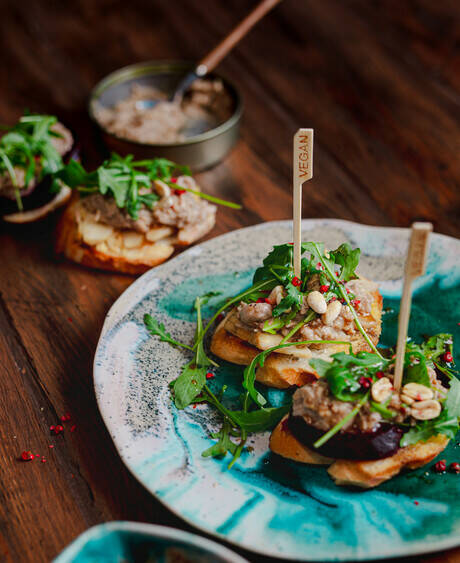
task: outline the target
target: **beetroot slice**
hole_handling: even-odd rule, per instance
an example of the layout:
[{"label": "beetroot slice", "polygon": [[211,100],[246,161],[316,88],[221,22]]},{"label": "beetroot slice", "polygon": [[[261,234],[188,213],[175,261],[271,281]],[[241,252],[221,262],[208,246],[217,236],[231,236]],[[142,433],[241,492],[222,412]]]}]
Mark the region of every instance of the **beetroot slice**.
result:
[{"label": "beetroot slice", "polygon": [[305,421],[303,417],[295,416],[291,414],[288,420],[288,427],[297,440],[322,455],[339,459],[364,460],[374,460],[392,456],[398,451],[401,438],[404,432],[403,428],[387,422],[382,423],[374,430],[370,432],[350,431],[341,431],[328,440],[324,445],[318,448],[313,448],[313,443],[322,436],[325,432],[316,428]]}]

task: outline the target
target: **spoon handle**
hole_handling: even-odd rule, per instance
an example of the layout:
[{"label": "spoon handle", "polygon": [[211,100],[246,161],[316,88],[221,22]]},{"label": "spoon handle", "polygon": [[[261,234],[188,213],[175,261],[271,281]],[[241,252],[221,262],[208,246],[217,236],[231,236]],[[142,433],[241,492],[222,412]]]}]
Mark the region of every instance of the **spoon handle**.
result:
[{"label": "spoon handle", "polygon": [[214,69],[217,65],[230,51],[251,29],[255,24],[259,21],[282,0],[262,0],[220,43],[208,54],[199,62],[196,68],[196,75],[203,76]]}]

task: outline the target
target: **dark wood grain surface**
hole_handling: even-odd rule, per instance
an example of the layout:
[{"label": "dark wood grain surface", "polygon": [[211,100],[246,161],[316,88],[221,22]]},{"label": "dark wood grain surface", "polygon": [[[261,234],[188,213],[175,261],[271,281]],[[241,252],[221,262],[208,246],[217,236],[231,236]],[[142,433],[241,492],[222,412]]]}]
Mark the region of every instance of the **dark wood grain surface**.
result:
[{"label": "dark wood grain surface", "polygon": [[[369,224],[407,226],[414,218],[431,220],[437,231],[458,237],[460,154],[460,11],[458,0],[286,0],[257,27],[219,68],[239,86],[246,102],[240,143],[223,163],[198,177],[205,191],[242,202],[244,211],[219,210],[218,224],[210,236],[263,221],[291,217],[290,172],[292,133],[300,126],[315,128],[315,177],[304,191],[304,217],[340,217]],[[97,410],[92,385],[92,358],[107,309],[134,278],[91,271],[55,259],[52,248],[54,218],[28,228],[1,228],[0,239],[0,561],[48,561],[81,532],[97,523],[117,519],[151,522],[191,529],[151,497],[122,465]],[[0,0],[0,123],[13,123],[25,108],[54,113],[73,128],[82,144],[85,164],[96,165],[104,151],[87,117],[85,104],[91,87],[108,72],[127,64],[150,59],[199,59],[256,3],[252,0],[72,0]],[[413,561],[452,562],[460,560],[460,550],[417,558]],[[73,416],[63,435],[51,436],[49,430],[67,410]],[[16,458],[25,449],[46,456],[47,462],[20,463]],[[244,553],[252,562],[263,559]]]}]

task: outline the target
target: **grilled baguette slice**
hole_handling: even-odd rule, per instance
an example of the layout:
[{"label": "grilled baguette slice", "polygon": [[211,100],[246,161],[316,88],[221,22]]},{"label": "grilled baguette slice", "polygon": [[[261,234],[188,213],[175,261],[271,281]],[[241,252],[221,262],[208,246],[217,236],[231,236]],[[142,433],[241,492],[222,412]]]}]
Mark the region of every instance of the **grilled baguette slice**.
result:
[{"label": "grilled baguette slice", "polygon": [[98,222],[92,217],[82,212],[77,197],[65,210],[58,225],[55,250],[58,254],[62,254],[71,260],[88,267],[120,272],[130,274],[140,274],[166,261],[174,252],[176,248],[189,245],[213,228],[216,217],[211,216],[196,229],[192,232],[186,229],[180,230],[167,226],[158,225],[149,230],[145,235],[136,231],[116,229],[110,226]]},{"label": "grilled baguette slice", "polygon": [[344,460],[336,460],[324,457],[313,451],[296,439],[284,423],[285,417],[273,431],[270,440],[270,450],[283,457],[303,463],[319,465],[329,465],[328,473],[338,486],[351,486],[363,488],[373,488],[390,479],[405,469],[415,469],[423,466],[430,462],[444,450],[449,441],[447,437],[441,434],[432,437],[425,442],[421,442],[402,448],[394,455],[383,459],[366,461]]}]

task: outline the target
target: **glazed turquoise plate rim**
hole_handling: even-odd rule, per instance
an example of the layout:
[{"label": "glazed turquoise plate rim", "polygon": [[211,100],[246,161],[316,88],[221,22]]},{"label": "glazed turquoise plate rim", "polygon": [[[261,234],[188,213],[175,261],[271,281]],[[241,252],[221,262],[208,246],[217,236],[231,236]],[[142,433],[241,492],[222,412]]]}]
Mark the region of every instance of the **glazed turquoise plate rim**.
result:
[{"label": "glazed turquoise plate rim", "polygon": [[[251,541],[236,539],[223,532],[217,531],[218,526],[206,520],[206,525],[185,514],[181,508],[163,498],[164,490],[160,492],[153,482],[147,482],[146,474],[139,464],[136,465],[124,451],[127,446],[128,434],[118,427],[126,422],[119,412],[114,414],[114,408],[104,397],[104,391],[109,388],[115,375],[107,364],[108,360],[104,358],[106,342],[120,321],[143,300],[147,299],[153,289],[148,282],[158,281],[158,277],[182,265],[199,260],[213,249],[216,254],[221,247],[232,245],[232,241],[250,240],[252,236],[261,236],[265,231],[269,232],[279,230],[285,235],[291,226],[291,221],[274,221],[240,229],[217,237],[187,250],[165,264],[149,271],[133,283],[119,298],[111,308],[105,320],[94,361],[94,379],[97,401],[103,419],[125,464],[134,476],[157,498],[172,512],[193,526],[217,538],[261,554],[289,559],[316,560],[353,560],[378,559],[432,552],[457,546],[459,542],[454,529],[449,531],[450,535],[441,537],[426,536],[408,541],[401,545],[384,545],[380,551],[366,546],[357,546],[349,552],[342,553],[340,547],[329,544],[327,551],[324,545],[314,545],[307,557],[304,553],[295,553],[295,547],[288,552],[262,544],[257,544],[257,540]],[[375,234],[376,238],[394,237],[401,245],[401,236],[405,245],[409,234],[409,229],[369,226],[336,219],[307,219],[303,221],[303,232],[310,230],[327,229],[340,231],[345,234],[359,236]],[[435,234],[433,240],[438,241],[440,245],[455,245],[455,251],[460,245],[459,241],[445,235]],[[163,348],[161,354],[169,354]],[[161,358],[156,363],[160,363],[165,360]],[[126,359],[126,354],[120,358]]]},{"label": "glazed turquoise plate rim", "polygon": [[181,543],[207,552],[207,554],[219,557],[228,563],[248,563],[247,560],[227,548],[213,541],[198,535],[175,528],[172,528],[160,525],[126,521],[113,521],[93,526],[85,531],[72,541],[53,561],[53,563],[66,563],[74,560],[91,540],[96,539],[114,532],[128,532],[142,534],[153,539],[168,540]]}]

